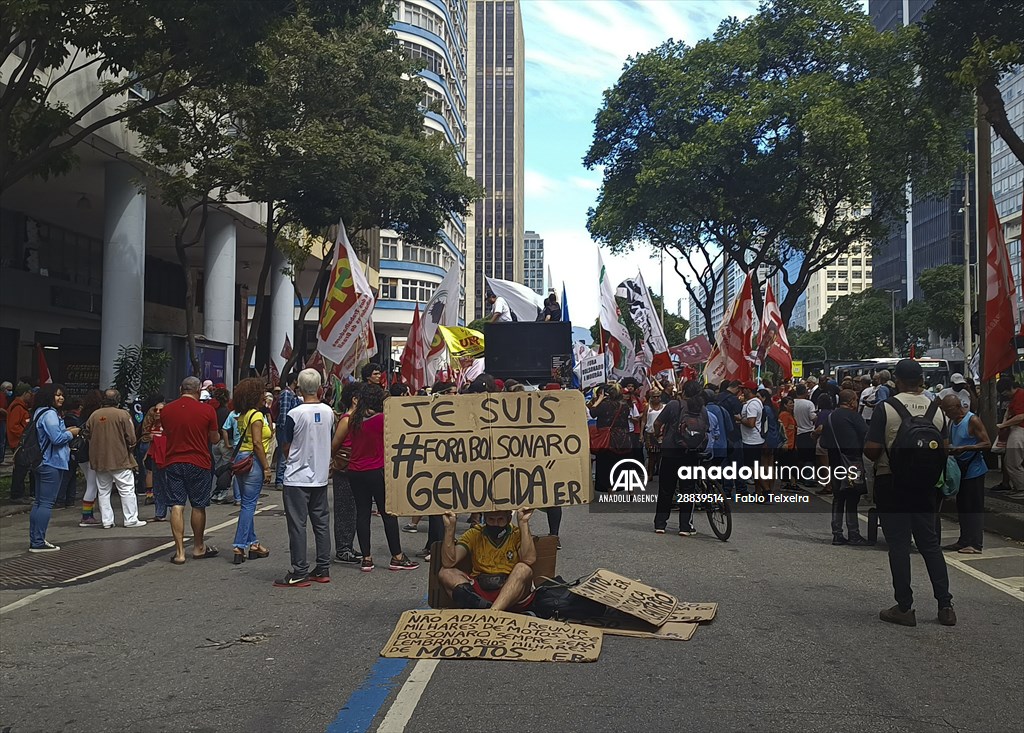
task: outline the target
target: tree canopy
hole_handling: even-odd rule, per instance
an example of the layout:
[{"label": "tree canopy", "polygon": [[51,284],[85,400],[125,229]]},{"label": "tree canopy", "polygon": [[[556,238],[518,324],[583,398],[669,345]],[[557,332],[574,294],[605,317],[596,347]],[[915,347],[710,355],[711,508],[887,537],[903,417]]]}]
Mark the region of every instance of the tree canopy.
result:
[{"label": "tree canopy", "polygon": [[[643,244],[662,249],[691,270],[686,283],[692,302],[703,309],[708,325],[721,281],[708,277],[723,253],[748,273],[765,264],[770,274],[781,270],[788,294],[779,306],[786,322],[811,276],[856,243],[874,242],[905,209],[905,185],[909,178],[920,192],[945,190],[953,168],[961,159],[962,121],[939,113],[924,101],[917,84],[912,31],[878,33],[855,0],[775,0],[746,20],[724,20],[712,38],[692,46],[673,40],[630,59],[615,86],[605,92],[592,145],[583,162],[589,167],[603,166],[603,180],[596,207],[590,211],[588,226],[594,238],[618,252]],[[799,253],[803,256],[799,269],[784,267]]]},{"label": "tree canopy", "polygon": [[1024,164],[1024,142],[1007,117],[1004,100],[998,85],[1002,76],[1024,62],[1024,0],[937,0],[925,16],[917,40],[916,56],[921,72],[922,84],[940,113],[962,114],[974,108],[975,94],[984,102],[984,115],[994,131],[1007,145],[1019,161]]}]

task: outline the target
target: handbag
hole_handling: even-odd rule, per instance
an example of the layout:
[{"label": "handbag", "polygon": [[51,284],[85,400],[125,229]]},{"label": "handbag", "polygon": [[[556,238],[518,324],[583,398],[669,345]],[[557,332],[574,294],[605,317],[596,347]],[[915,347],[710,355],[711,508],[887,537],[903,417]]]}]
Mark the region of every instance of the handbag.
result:
[{"label": "handbag", "polygon": [[613,426],[621,413],[621,405],[616,411],[612,421],[612,426],[600,428],[595,425],[588,426],[590,437],[590,452],[594,454],[605,451],[620,454],[632,453],[632,445],[628,434],[624,429]]},{"label": "handbag", "polygon": [[331,470],[335,473],[342,473],[347,471],[351,456],[351,446],[341,446],[338,450],[332,457]]},{"label": "handbag", "polygon": [[941,492],[944,497],[953,497],[958,493],[960,486],[962,473],[960,465],[955,456],[950,455],[947,459],[947,465],[942,479],[942,483],[940,487]]}]

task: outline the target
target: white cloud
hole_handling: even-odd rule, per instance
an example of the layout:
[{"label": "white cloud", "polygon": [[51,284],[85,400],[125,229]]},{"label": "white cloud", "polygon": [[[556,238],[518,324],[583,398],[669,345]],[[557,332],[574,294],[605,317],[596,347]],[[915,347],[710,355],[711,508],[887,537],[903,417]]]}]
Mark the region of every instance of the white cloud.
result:
[{"label": "white cloud", "polygon": [[596,192],[600,189],[601,179],[599,178],[575,176],[570,176],[568,180],[571,184],[583,190]]},{"label": "white cloud", "polygon": [[535,170],[529,169],[524,171],[524,194],[527,198],[534,197],[547,197],[554,193],[558,188],[558,182],[546,175]]}]

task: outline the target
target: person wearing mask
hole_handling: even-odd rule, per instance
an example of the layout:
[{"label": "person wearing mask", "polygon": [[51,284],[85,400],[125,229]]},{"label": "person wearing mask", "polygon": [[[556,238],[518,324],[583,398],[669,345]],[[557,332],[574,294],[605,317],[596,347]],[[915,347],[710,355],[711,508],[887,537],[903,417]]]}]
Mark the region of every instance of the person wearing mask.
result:
[{"label": "person wearing mask", "polygon": [[89,440],[89,452],[90,464],[96,475],[101,522],[104,529],[113,528],[115,519],[111,503],[111,491],[116,487],[120,498],[125,527],[130,528],[145,526],[146,522],[138,518],[138,507],[135,491],[134,470],[138,464],[135,452],[136,435],[134,422],[130,414],[120,407],[122,395],[116,390],[111,389],[104,392],[101,407],[90,416],[85,426],[85,432]]},{"label": "person wearing mask", "polygon": [[[275,587],[307,587],[310,582],[326,583],[330,581],[331,546],[330,537],[330,510],[327,492],[330,470],[333,421],[333,409],[321,402],[319,395],[323,379],[316,369],[303,369],[297,377],[297,390],[303,401],[286,415],[283,429],[280,434],[281,456],[286,462],[283,496],[289,537],[289,549],[292,568],[283,578],[274,581]],[[316,549],[315,567],[310,571],[307,555],[306,527],[307,519],[311,525]]]},{"label": "person wearing mask", "polygon": [[354,550],[353,544],[356,532],[356,507],[348,472],[352,441],[351,435],[348,431],[348,424],[353,410],[358,400],[359,383],[349,383],[342,388],[339,399],[342,412],[335,429],[335,439],[341,431],[345,434],[336,442],[332,438],[332,467],[333,481],[335,557],[338,562],[349,564],[359,564],[363,556]]},{"label": "person wearing mask", "polygon": [[[858,503],[860,497],[865,491],[862,462],[867,425],[859,413],[857,392],[851,390],[842,390],[839,395],[839,409],[828,411],[828,415],[822,425],[821,442],[826,451],[829,464],[837,475],[839,467],[843,469],[844,478],[832,480],[835,488],[832,506],[832,521],[833,545],[843,545],[848,544],[856,546],[869,544],[859,531]],[[844,536],[844,519],[847,534]]]},{"label": "person wearing mask", "polygon": [[69,445],[81,428],[67,428],[60,414],[64,403],[63,385],[50,383],[41,387],[35,396],[35,405],[32,419],[36,421],[36,434],[42,454],[41,463],[35,468],[36,494],[30,514],[29,551],[35,553],[59,551],[60,547],[47,541],[46,534],[55,500],[62,486],[64,474],[67,470],[70,453]]},{"label": "person wearing mask", "polygon": [[234,471],[239,481],[241,497],[241,505],[233,545],[233,563],[237,565],[245,562],[247,553],[249,559],[267,558],[270,553],[257,539],[254,521],[256,506],[263,484],[272,482],[273,476],[269,460],[272,432],[268,419],[261,409],[265,396],[262,380],[255,377],[242,380],[236,386],[231,400],[240,414],[238,419],[241,441],[238,453],[234,461],[235,465],[250,463],[247,471]]},{"label": "person wearing mask", "polygon": [[[6,429],[7,443],[14,454],[20,446],[22,436],[30,421],[34,396],[28,384],[20,381],[13,393],[13,400],[9,403]],[[10,502],[17,504],[29,504],[33,503],[32,499],[25,496],[25,485],[27,480],[30,484],[30,493],[34,493],[35,473],[15,462],[12,474],[12,481],[10,493]]]},{"label": "person wearing mask", "polygon": [[991,442],[982,419],[965,408],[962,395],[950,394],[942,398],[941,407],[950,422],[950,453],[956,460],[961,471],[960,488],[956,495],[957,511],[960,535],[957,541],[942,548],[948,551],[957,551],[962,554],[981,554],[983,549],[984,521],[984,485],[988,470],[983,452],[991,448]]},{"label": "person wearing mask", "polygon": [[[939,493],[934,487],[897,486],[894,480],[894,470],[908,476],[918,465],[892,465],[889,459],[903,420],[897,408],[883,401],[875,407],[866,437],[864,455],[875,463],[875,499],[881,526],[886,538],[896,605],[879,613],[881,621],[908,626],[916,626],[911,579],[910,541],[912,535],[918,550],[924,560],[938,606],[938,620],[942,625],[956,625],[956,616],[952,604],[947,568],[936,531],[936,521]],[[947,435],[946,420],[936,405],[923,395],[923,370],[919,362],[904,358],[894,367],[898,392],[893,399],[901,403],[902,411],[911,416],[931,416],[932,423],[942,436]]]},{"label": "person wearing mask", "polygon": [[[595,388],[596,397],[588,406],[596,422],[597,428],[615,431],[627,441],[632,403],[624,400],[620,385],[612,382]],[[616,462],[629,455],[632,446],[617,445],[614,438],[610,447],[598,451],[595,455],[596,472],[595,481],[595,491],[610,491],[612,484],[612,470]]]},{"label": "person wearing mask", "polygon": [[356,526],[362,557],[359,568],[363,572],[371,572],[375,568],[371,550],[370,523],[372,503],[377,502],[391,554],[389,571],[414,570],[419,565],[407,557],[401,548],[401,535],[397,518],[385,511],[384,452],[384,424],[383,405],[385,392],[379,385],[365,384],[359,389],[358,400],[346,425],[337,431],[332,442],[332,453],[338,450],[350,432],[352,436],[352,445],[348,471],[357,510]]}]

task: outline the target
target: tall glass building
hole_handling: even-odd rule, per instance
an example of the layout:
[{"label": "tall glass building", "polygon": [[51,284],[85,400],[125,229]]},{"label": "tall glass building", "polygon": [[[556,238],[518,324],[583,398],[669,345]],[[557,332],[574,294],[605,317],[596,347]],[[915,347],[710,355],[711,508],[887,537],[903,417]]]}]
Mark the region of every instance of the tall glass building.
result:
[{"label": "tall glass building", "polygon": [[544,289],[545,272],[544,267],[544,239],[534,231],[526,231],[524,237],[523,265],[524,269],[522,283],[537,293],[546,296]]}]

